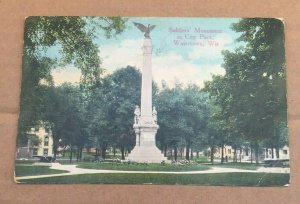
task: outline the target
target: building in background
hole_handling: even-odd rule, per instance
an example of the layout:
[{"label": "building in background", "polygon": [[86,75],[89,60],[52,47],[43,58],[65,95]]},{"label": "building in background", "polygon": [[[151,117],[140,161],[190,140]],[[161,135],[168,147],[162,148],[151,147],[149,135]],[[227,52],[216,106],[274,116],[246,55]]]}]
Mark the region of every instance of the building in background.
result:
[{"label": "building in background", "polygon": [[[52,156],[53,154],[53,141],[52,134],[50,128],[48,128],[46,123],[40,123],[42,124],[37,127],[33,128],[26,134],[28,135],[28,139],[27,146],[17,148],[17,158],[31,158],[34,156]],[[34,137],[34,142],[33,140]]]}]

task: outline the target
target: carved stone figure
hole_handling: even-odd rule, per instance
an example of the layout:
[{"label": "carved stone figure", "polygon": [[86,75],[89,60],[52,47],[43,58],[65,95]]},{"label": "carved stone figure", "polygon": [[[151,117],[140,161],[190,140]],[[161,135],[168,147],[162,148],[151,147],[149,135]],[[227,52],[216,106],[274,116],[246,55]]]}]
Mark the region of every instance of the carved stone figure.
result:
[{"label": "carved stone figure", "polygon": [[140,114],[140,109],[138,105],[135,106],[134,115],[134,123],[137,124],[138,124],[138,123],[140,116],[141,112]]},{"label": "carved stone figure", "polygon": [[153,119],[155,124],[157,124],[157,112],[155,107],[153,107],[153,112],[152,113]]},{"label": "carved stone figure", "polygon": [[150,38],[150,31],[154,29],[155,25],[151,25],[151,27],[149,23],[147,27],[144,25],[140,23],[133,22],[133,23],[140,31],[144,33],[144,37],[146,38]]}]

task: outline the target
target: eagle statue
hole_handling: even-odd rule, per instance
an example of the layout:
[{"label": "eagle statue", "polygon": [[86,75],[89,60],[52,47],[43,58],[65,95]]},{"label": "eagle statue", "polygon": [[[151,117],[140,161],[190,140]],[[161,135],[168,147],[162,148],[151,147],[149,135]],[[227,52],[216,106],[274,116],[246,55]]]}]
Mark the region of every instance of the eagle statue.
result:
[{"label": "eagle statue", "polygon": [[147,27],[144,25],[140,23],[133,22],[133,23],[140,31],[144,33],[145,38],[150,38],[150,31],[154,29],[155,25],[151,25],[151,27],[149,23]]}]

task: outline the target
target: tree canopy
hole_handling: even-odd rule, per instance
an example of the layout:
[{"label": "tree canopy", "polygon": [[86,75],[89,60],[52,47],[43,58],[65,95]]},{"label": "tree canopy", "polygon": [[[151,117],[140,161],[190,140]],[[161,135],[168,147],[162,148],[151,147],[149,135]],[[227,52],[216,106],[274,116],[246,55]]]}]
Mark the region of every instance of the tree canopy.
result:
[{"label": "tree canopy", "polygon": [[[63,66],[68,64],[72,64],[82,71],[81,84],[82,87],[90,87],[98,83],[100,79],[100,75],[102,71],[98,54],[99,51],[94,39],[101,36],[110,37],[120,33],[125,29],[125,19],[118,17],[28,17],[25,22],[24,37],[24,49],[23,54],[21,100],[21,109],[19,119],[19,132],[18,142],[21,143],[26,139],[26,133],[31,127],[36,125],[40,120],[44,120],[42,113],[43,111],[42,106],[47,102],[42,100],[43,91],[41,89],[43,84],[53,85],[51,70],[56,66]],[[59,50],[60,56],[52,56],[48,54],[50,48]],[[105,35],[100,35],[99,32],[104,32]]]}]

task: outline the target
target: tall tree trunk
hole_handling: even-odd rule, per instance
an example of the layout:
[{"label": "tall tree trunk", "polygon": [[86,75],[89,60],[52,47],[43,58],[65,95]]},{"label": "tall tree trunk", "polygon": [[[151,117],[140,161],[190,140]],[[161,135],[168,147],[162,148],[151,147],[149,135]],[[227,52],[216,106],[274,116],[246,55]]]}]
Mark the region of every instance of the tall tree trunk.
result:
[{"label": "tall tree trunk", "polygon": [[210,154],[210,160],[213,165],[214,161],[214,147],[212,144],[210,148],[211,149]]},{"label": "tall tree trunk", "polygon": [[268,148],[266,148],[265,151],[265,158],[268,158]]},{"label": "tall tree trunk", "polygon": [[235,146],[234,151],[234,157],[233,162],[236,163],[237,163],[237,148]]},{"label": "tall tree trunk", "polygon": [[164,148],[164,157],[167,157],[167,145],[165,145]]},{"label": "tall tree trunk", "polygon": [[125,160],[125,149],[123,145],[121,148],[121,156],[122,154],[121,159],[124,160]]},{"label": "tall tree trunk", "polygon": [[275,150],[276,152],[276,158],[279,159],[279,148],[277,146]]},{"label": "tall tree trunk", "polygon": [[274,148],[272,146],[271,151],[272,159],[274,159]]},{"label": "tall tree trunk", "polygon": [[199,159],[199,153],[198,149],[196,153],[197,155],[197,159]]},{"label": "tall tree trunk", "polygon": [[113,153],[114,159],[116,154],[116,149],[114,145],[113,149]]},{"label": "tall tree trunk", "polygon": [[257,166],[259,162],[259,146],[257,141],[256,140],[255,147],[255,155],[256,159],[255,157],[256,161]]},{"label": "tall tree trunk", "polygon": [[54,140],[53,143],[53,154],[54,160],[56,160],[57,154],[57,141]]},{"label": "tall tree trunk", "polygon": [[224,144],[222,144],[221,153],[221,164],[225,163],[224,162]]},{"label": "tall tree trunk", "polygon": [[240,164],[242,160],[242,148],[240,148]]},{"label": "tall tree trunk", "polygon": [[76,156],[76,160],[78,163],[79,159],[79,153],[80,155],[79,147],[77,147]]},{"label": "tall tree trunk", "polygon": [[80,162],[82,160],[82,156],[83,148],[82,146],[80,149]]},{"label": "tall tree trunk", "polygon": [[176,162],[177,160],[177,152],[178,154],[177,150],[177,146],[175,146],[174,151],[174,158]]},{"label": "tall tree trunk", "polygon": [[251,165],[253,162],[253,149],[251,145],[250,149],[250,153]]},{"label": "tall tree trunk", "polygon": [[190,144],[188,143],[186,146],[186,153],[185,151],[186,155],[185,154],[186,160],[190,161],[188,160],[190,160],[189,154],[190,150],[189,152],[190,148]]},{"label": "tall tree trunk", "polygon": [[106,146],[103,146],[101,149],[101,156],[104,161],[106,157],[106,148],[107,150]]},{"label": "tall tree trunk", "polygon": [[180,148],[180,156],[182,160],[183,154],[184,149],[182,148]]},{"label": "tall tree trunk", "polygon": [[72,163],[73,149],[73,147],[71,145],[70,152],[70,163]]},{"label": "tall tree trunk", "polygon": [[190,153],[190,159],[193,160],[193,150],[191,148]]}]

